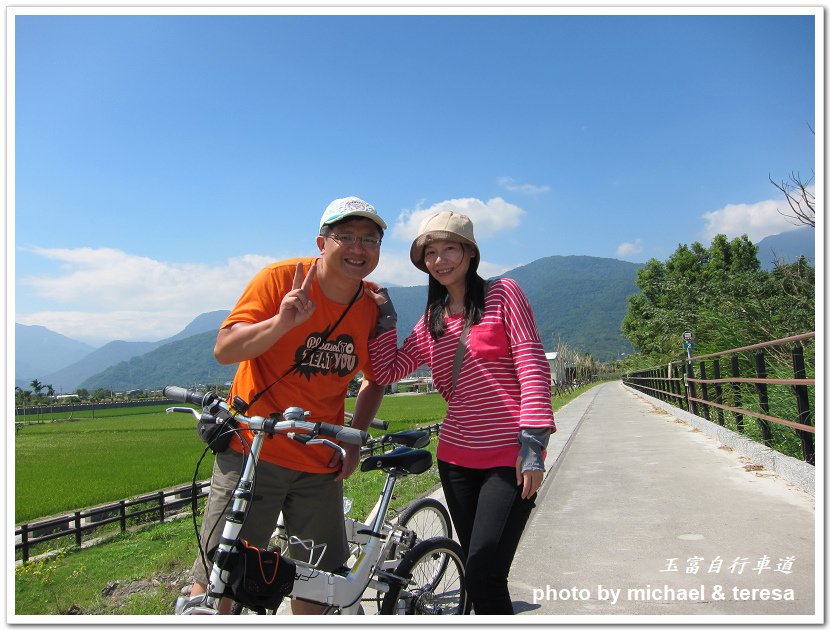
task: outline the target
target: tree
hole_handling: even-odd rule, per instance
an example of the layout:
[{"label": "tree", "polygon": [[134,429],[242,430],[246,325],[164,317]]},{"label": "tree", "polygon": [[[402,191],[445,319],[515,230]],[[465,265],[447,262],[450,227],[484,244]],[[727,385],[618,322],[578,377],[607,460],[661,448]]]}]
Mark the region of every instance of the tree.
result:
[{"label": "tree", "polygon": [[31,399],[32,392],[28,390],[24,390],[20,387],[16,386],[15,389],[15,401],[16,405],[28,404]]},{"label": "tree", "polygon": [[791,172],[788,180],[783,180],[779,183],[775,181],[769,176],[770,182],[784,194],[789,206],[790,210],[785,212],[779,211],[781,215],[794,219],[796,224],[800,224],[815,227],[815,198],[813,186],[814,174],[806,181],[801,178],[800,173]]},{"label": "tree", "polygon": [[93,401],[97,402],[111,398],[111,391],[107,389],[103,388],[98,388],[93,392],[91,397]]},{"label": "tree", "polygon": [[[815,227],[815,198],[813,185],[814,177],[814,170],[809,180],[803,180],[799,172],[791,172],[788,180],[783,180],[779,183],[773,180],[771,175],[768,176],[772,184],[784,194],[790,208],[789,212],[778,211],[784,216],[794,219],[795,224],[800,224]],[[808,124],[811,132],[815,135],[814,129]]]},{"label": "tree", "polygon": [[641,292],[629,298],[629,307],[622,323],[622,331],[649,365],[679,358],[682,354],[682,332],[689,330],[695,334],[696,354],[704,354],[814,330],[814,271],[803,259],[792,265],[780,265],[772,273],[760,270],[756,246],[745,236],[729,241],[724,235],[717,235],[708,248],[698,243],[680,246],[665,263],[652,258],[638,273],[636,282]]},{"label": "tree", "polygon": [[39,380],[34,379],[29,383],[33,391],[36,398],[40,398],[42,390],[43,390],[44,386]]}]

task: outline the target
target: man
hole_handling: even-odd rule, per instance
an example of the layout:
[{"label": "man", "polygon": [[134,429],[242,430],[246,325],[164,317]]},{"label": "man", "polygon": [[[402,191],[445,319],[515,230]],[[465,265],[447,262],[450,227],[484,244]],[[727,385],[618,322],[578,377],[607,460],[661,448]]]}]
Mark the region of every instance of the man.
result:
[{"label": "man", "polygon": [[[334,200],[322,215],[317,243],[320,257],[282,261],[265,267],[252,279],[218,333],[214,354],[221,364],[239,363],[231,392],[251,405],[247,415],[265,416],[295,405],[311,412],[310,420],[343,425],[345,399],[349,383],[360,369],[365,375],[355,406],[352,426],[365,431],[379,407],[385,389],[374,382],[366,346],[378,323],[378,308],[363,286],[363,279],[377,267],[385,223],[371,205],[355,196]],[[349,557],[342,510],[342,481],[353,472],[359,461],[359,446],[343,444],[345,459],[324,445],[305,446],[282,436],[264,442],[256,475],[256,492],[239,537],[264,549],[274,528],[279,511],[283,511],[288,535],[327,546],[317,567],[329,571],[339,568]],[[217,545],[224,523],[223,512],[235,487],[251,435],[244,431],[242,440],[235,436],[228,450],[217,454],[200,542],[206,551]],[[194,584],[190,599],[205,592],[209,574],[199,556],[193,566]],[[293,599],[293,614],[315,614],[323,611],[322,605]],[[309,562],[309,552],[297,544],[288,549],[292,557]],[[219,611],[228,612],[231,602],[224,598]]]}]

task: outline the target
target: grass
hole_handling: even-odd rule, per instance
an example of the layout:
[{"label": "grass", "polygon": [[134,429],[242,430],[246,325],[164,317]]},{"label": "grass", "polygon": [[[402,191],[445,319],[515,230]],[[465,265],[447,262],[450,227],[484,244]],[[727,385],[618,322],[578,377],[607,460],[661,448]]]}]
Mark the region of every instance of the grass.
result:
[{"label": "grass", "polygon": [[[798,409],[792,386],[771,383],[767,385],[768,412],[761,407],[757,385],[744,383],[738,385],[740,404],[736,402],[734,384],[722,384],[722,404],[795,422],[798,418]],[[759,443],[764,443],[760,420],[750,415],[743,415],[742,426],[740,431],[735,413],[728,411],[720,411],[716,408],[708,407],[708,420],[719,424],[722,415],[725,428],[743,435]],[[803,459],[801,440],[794,429],[771,421],[765,421],[770,431],[771,438],[768,445],[782,454],[799,459]],[[766,374],[768,379],[790,379],[794,377],[792,366],[788,361],[788,357],[773,356],[767,357]],[[755,375],[754,355],[739,353],[740,374],[744,376]],[[807,389],[808,402],[813,426],[815,426],[815,387],[810,385]],[[814,360],[809,357],[806,368],[806,377],[815,378]],[[713,401],[717,399],[716,388],[710,385],[707,389],[708,400]],[[699,384],[696,390],[696,398],[703,398],[703,388]],[[697,414],[706,418],[705,406],[700,404]]]},{"label": "grass", "polygon": [[[16,433],[15,440],[15,521],[21,522],[134,496],[187,482],[192,478],[194,465],[204,448],[196,436],[193,418],[182,415],[168,415],[156,413],[27,426]],[[212,463],[212,456],[203,465],[204,477],[209,476]]]},{"label": "grass", "polygon": [[128,407],[104,407],[87,410],[73,410],[69,412],[63,411],[55,411],[51,406],[27,407],[28,413],[15,416],[15,422],[26,422],[49,423],[60,420],[97,419],[151,414],[163,413],[168,405],[161,404],[157,405],[149,405],[144,406]]},{"label": "grass", "polygon": [[[165,414],[163,408],[110,409],[106,415],[97,410],[95,419],[88,417],[70,422],[53,422],[24,426],[15,434],[15,522],[19,523],[152,492],[192,481],[195,463],[205,449],[196,436],[194,418],[184,414]],[[377,417],[390,420],[390,431],[441,422],[447,405],[438,394],[421,396],[386,396]],[[210,452],[201,465],[199,479],[208,479],[214,462]],[[347,411],[354,409],[354,399],[347,399]]]},{"label": "grass", "polygon": [[[106,543],[83,550],[67,552],[51,559],[35,561],[17,568],[15,583],[15,614],[21,615],[90,614],[170,614],[172,602],[184,579],[183,573],[189,566],[196,554],[192,525],[188,518],[176,522],[152,526],[140,532],[123,534]],[[149,586],[133,595],[105,596],[103,591],[114,582],[124,585],[137,584],[145,580]]]},{"label": "grass", "polygon": [[[186,576],[197,550],[192,521],[189,517],[178,521],[150,526],[140,531],[120,534],[105,542],[83,550],[65,549],[52,558],[32,561],[15,569],[14,611],[16,615],[60,615],[64,614],[115,615],[169,615],[172,611],[172,603],[187,580]],[[432,424],[441,420],[447,405],[438,394],[416,396],[386,396],[377,416],[390,421],[390,431]],[[354,499],[351,516],[361,518],[366,515],[379,494],[384,478],[383,474],[357,472],[345,482],[345,493]],[[392,506],[398,510],[417,497],[427,493],[439,484],[435,466],[423,475],[408,476],[398,484]],[[588,389],[590,386],[553,399],[555,411]],[[178,457],[192,466],[196,459],[179,453]],[[106,423],[96,427],[105,437],[109,437]],[[124,419],[120,418],[115,426],[123,428]],[[186,440],[200,444],[192,434]],[[352,399],[347,402],[347,411],[355,404]],[[156,422],[150,415],[140,421]],[[429,446],[434,453],[436,439]],[[193,432],[192,422],[187,432]],[[46,431],[45,436],[57,435]],[[92,442],[92,433],[86,436]]]}]

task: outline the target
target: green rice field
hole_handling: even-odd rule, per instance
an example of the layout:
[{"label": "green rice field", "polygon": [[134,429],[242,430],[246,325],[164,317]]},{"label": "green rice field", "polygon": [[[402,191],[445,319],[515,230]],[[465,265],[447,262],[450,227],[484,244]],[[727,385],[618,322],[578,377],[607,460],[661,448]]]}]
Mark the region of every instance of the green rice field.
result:
[{"label": "green rice field", "polygon": [[[25,425],[15,432],[15,522],[20,523],[156,491],[192,481],[195,466],[205,447],[195,432],[195,418],[185,414],[166,414],[163,407],[139,407],[120,410],[96,410],[95,419],[74,413],[72,421]],[[447,405],[438,394],[386,396],[377,416],[390,422],[390,431],[433,424],[442,420]],[[200,468],[199,479],[209,478],[214,458],[209,451]],[[353,410],[354,398],[346,400],[346,410]]]}]

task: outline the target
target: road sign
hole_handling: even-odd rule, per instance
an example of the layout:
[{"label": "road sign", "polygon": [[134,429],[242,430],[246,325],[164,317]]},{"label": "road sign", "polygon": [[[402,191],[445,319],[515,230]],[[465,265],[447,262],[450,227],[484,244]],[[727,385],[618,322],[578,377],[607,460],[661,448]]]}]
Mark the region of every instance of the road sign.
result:
[{"label": "road sign", "polygon": [[694,347],[694,343],[690,341],[687,341],[683,343],[683,348],[687,350],[695,348]]},{"label": "road sign", "polygon": [[687,331],[683,333],[683,337],[684,341],[689,342],[693,341],[693,335],[691,331]]}]

